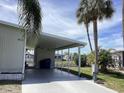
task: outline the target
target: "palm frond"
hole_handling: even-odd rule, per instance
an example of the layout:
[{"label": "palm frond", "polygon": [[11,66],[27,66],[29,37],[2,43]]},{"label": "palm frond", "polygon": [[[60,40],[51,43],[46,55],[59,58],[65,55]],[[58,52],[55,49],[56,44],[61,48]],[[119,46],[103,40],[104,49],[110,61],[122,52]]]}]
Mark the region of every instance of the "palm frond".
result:
[{"label": "palm frond", "polygon": [[18,5],[19,19],[19,23],[27,32],[36,33],[34,34],[39,34],[42,27],[41,21],[42,19],[41,10],[40,5],[38,0],[18,0]]},{"label": "palm frond", "polygon": [[91,20],[97,20],[95,19],[103,20],[105,18],[111,18],[114,12],[113,5],[112,6],[112,1],[110,0],[87,0],[88,5],[87,3],[86,7],[88,8],[87,11],[88,12],[84,11],[82,12],[86,12],[88,15],[90,12],[90,16],[89,16]]},{"label": "palm frond", "polygon": [[112,6],[113,5],[111,0],[107,0],[105,3],[106,8],[105,9],[105,15],[106,13],[105,17],[107,18],[111,18],[114,12],[114,10]]},{"label": "palm frond", "polygon": [[76,16],[78,20],[78,24],[85,23],[83,24],[88,24],[90,20],[89,19],[89,14],[87,13],[88,11],[87,10],[89,6],[88,7],[88,3],[87,0],[81,0],[80,6],[79,7],[76,13]]}]

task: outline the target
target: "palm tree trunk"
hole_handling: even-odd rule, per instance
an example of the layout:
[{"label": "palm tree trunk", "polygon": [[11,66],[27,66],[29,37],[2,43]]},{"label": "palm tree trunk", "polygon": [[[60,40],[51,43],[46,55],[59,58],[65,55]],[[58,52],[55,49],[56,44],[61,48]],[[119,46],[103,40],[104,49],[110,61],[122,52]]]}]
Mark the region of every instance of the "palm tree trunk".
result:
[{"label": "palm tree trunk", "polygon": [[93,53],[92,45],[91,42],[89,32],[89,28],[87,23],[86,26],[87,36],[90,48],[91,52]]},{"label": "palm tree trunk", "polygon": [[94,38],[95,52],[95,69],[94,67],[95,71],[94,73],[93,71],[93,77],[94,83],[97,79],[97,75],[98,65],[98,38],[97,25],[97,20],[94,20],[93,22],[94,34]]},{"label": "palm tree trunk", "polygon": [[124,47],[124,0],[122,0],[122,5],[123,3],[122,8],[123,6],[122,11],[122,19],[123,17],[122,21],[123,20],[122,24],[123,36],[123,49]]},{"label": "palm tree trunk", "polygon": [[94,33],[94,39],[95,51],[95,64],[99,65],[98,64],[98,37],[97,24],[97,20],[95,20],[93,21]]}]

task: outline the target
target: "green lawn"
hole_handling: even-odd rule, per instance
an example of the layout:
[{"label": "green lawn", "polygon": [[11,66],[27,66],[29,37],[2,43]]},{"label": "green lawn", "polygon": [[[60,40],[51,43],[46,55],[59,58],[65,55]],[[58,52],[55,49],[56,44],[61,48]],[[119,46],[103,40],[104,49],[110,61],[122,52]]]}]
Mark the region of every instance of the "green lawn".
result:
[{"label": "green lawn", "polygon": [[[112,72],[106,73],[108,74],[103,73],[99,73],[98,75],[98,79],[101,83],[102,80],[103,85],[114,90],[118,91],[120,93],[124,93],[124,75],[121,74],[116,72],[110,71]],[[83,77],[87,77],[88,79],[92,79],[91,71],[91,67],[84,67],[82,68],[81,69],[81,76]],[[72,73],[78,75],[78,71],[77,67],[71,67],[70,69],[70,73]],[[64,71],[68,71],[67,68],[63,68]]]},{"label": "green lawn", "polygon": [[68,65],[71,66],[76,66],[75,62],[74,61],[70,61],[70,63],[69,63],[66,61],[56,61],[55,63],[57,67],[62,67],[60,66],[67,67]]}]

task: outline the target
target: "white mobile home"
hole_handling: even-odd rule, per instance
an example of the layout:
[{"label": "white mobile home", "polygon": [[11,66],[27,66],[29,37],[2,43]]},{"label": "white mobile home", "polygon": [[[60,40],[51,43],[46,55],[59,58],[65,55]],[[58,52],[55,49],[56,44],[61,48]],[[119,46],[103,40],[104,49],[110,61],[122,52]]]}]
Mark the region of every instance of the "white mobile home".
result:
[{"label": "white mobile home", "polygon": [[[31,37],[26,36],[25,30],[22,29],[18,27],[19,26],[11,23],[0,21],[0,78],[1,80],[5,79],[21,80],[24,78],[25,66],[25,53],[26,47],[35,49],[34,50],[34,58],[35,68],[39,68],[43,65],[49,65],[40,61],[42,61],[45,59],[50,59],[50,63],[49,66],[50,68],[54,68],[55,67],[54,63],[55,55],[55,51],[58,50],[67,49],[75,47],[78,47],[79,56],[80,54],[80,47],[85,45],[85,43],[84,43],[66,38],[65,38],[58,36],[45,33],[42,32],[40,36],[36,39],[34,38],[36,37],[29,38]],[[80,61],[80,56],[79,57],[79,63]],[[44,64],[41,64],[42,63]],[[79,66],[80,68],[80,65]]]},{"label": "white mobile home", "polygon": [[25,48],[26,44],[25,46],[26,41],[25,32],[23,29],[20,29],[16,26],[12,24],[1,21],[0,22],[0,79],[14,79],[18,78],[19,79],[23,78],[24,71],[23,67],[25,59]]},{"label": "white mobile home", "polygon": [[118,51],[120,50],[116,51],[112,51],[111,56],[112,54],[112,59],[114,63],[113,63],[115,67],[120,68],[124,68],[124,51],[122,50]]}]

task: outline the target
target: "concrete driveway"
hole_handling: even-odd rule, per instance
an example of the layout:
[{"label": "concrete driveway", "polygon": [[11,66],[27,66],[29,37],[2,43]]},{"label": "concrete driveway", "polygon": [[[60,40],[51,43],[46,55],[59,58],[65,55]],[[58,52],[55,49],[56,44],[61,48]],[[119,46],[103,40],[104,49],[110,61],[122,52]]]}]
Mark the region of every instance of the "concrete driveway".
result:
[{"label": "concrete driveway", "polygon": [[31,69],[26,71],[26,77],[24,81],[23,80],[22,89],[22,93],[117,93],[117,92],[94,83],[91,81],[87,80],[84,78],[80,78],[74,75],[70,74],[69,73],[54,69],[55,70],[31,70]]}]

